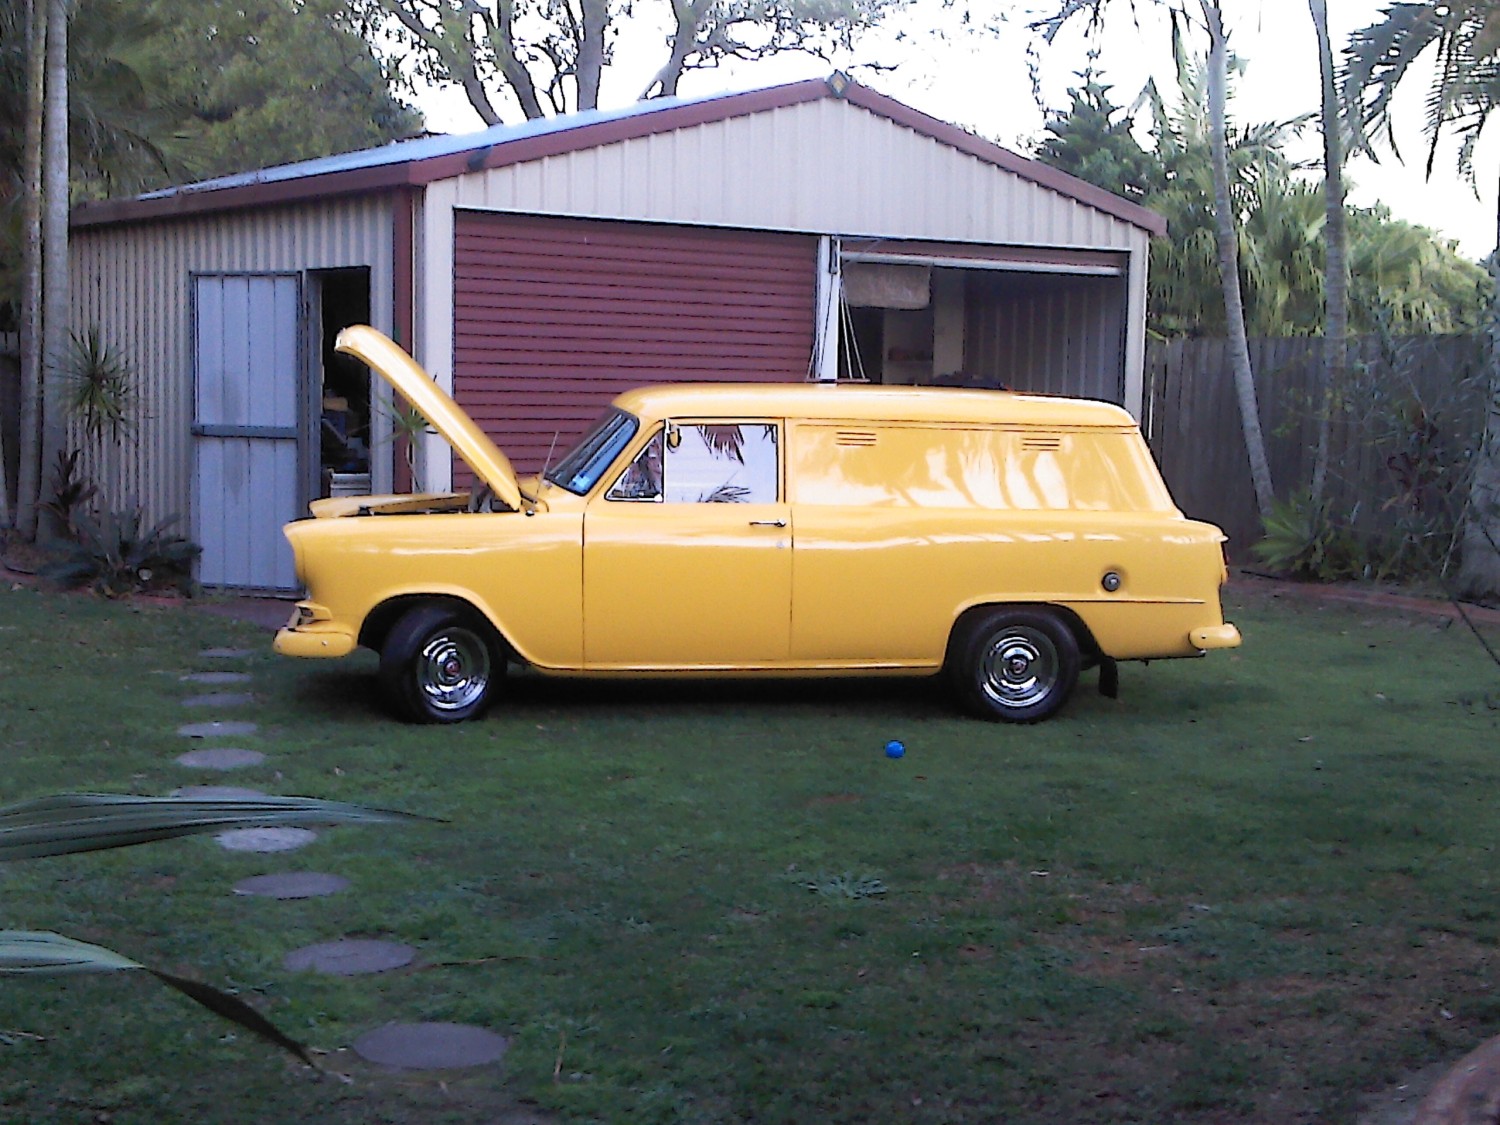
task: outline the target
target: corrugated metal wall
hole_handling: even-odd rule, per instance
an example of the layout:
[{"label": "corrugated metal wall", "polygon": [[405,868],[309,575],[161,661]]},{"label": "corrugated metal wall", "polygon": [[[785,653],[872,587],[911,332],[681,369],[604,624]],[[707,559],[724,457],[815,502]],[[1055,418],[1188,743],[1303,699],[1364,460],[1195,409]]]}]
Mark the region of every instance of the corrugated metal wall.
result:
[{"label": "corrugated metal wall", "polygon": [[844,101],[821,100],[459,177],[460,206],[524,212],[593,216],[810,232],[1000,244],[1145,250],[1148,232]]},{"label": "corrugated metal wall", "polygon": [[193,401],[191,293],[193,274],[288,271],[367,266],[371,272],[372,321],[389,332],[392,320],[393,219],[389,197],[371,196],[283,208],[252,209],[181,219],[74,229],[72,237],[73,329],[81,332],[95,325],[136,371],[136,427],[124,440],[87,451],[88,471],[112,506],[143,505],[152,519],[180,512],[184,530],[190,526]]},{"label": "corrugated metal wall", "polygon": [[[454,283],[454,397],[524,472],[540,470],[557,434],[558,452],[565,450],[616,394],[646,383],[704,380],[781,381],[806,379],[812,353],[817,239],[773,233],[459,212],[455,224]],[[468,479],[461,466],[454,465],[458,482]]]},{"label": "corrugated metal wall", "polygon": [[1118,277],[1068,277],[1052,275],[992,274],[973,269],[967,273],[965,317],[965,371],[988,383],[1002,384],[1016,390],[1101,399],[1117,403],[1124,403],[1125,279]]}]

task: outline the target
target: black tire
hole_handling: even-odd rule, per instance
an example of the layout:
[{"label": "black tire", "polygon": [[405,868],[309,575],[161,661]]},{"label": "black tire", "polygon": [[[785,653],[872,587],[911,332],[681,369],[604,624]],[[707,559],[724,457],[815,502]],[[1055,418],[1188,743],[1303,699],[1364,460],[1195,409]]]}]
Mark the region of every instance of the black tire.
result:
[{"label": "black tire", "polygon": [[492,629],[475,614],[459,607],[428,603],[407,611],[391,629],[380,652],[379,679],[390,706],[399,718],[412,723],[455,723],[480,716],[491,702],[506,668]]},{"label": "black tire", "polygon": [[1001,609],[988,612],[966,624],[955,640],[948,672],[954,689],[965,708],[978,717],[992,721],[1032,723],[1047,719],[1063,706],[1076,686],[1081,664],[1077,641],[1068,625],[1055,613],[1045,609]]}]

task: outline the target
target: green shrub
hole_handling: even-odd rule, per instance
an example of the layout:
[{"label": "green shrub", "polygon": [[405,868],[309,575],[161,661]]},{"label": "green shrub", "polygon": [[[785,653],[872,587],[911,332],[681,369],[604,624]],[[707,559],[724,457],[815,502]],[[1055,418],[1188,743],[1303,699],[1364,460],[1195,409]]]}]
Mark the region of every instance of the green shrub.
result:
[{"label": "green shrub", "polygon": [[1413,510],[1400,512],[1394,529],[1383,532],[1360,530],[1358,507],[1346,517],[1335,516],[1327,502],[1314,503],[1309,493],[1304,491],[1274,505],[1271,516],[1263,522],[1264,538],[1251,548],[1261,563],[1286,576],[1324,582],[1347,580],[1392,581],[1417,581],[1439,579],[1444,570],[1453,539],[1454,530]]},{"label": "green shrub", "polygon": [[1265,537],[1251,548],[1261,561],[1277,571],[1291,576],[1324,581],[1369,577],[1372,567],[1370,552],[1350,524],[1340,523],[1329,513],[1327,502],[1314,502],[1309,492],[1299,492],[1287,500],[1275,502],[1271,515],[1264,522]]},{"label": "green shrub", "polygon": [[144,530],[144,515],[139,508],[123,512],[107,510],[97,516],[79,512],[74,519],[75,538],[52,547],[52,560],[40,570],[44,577],[64,588],[87,586],[106,597],[117,597],[132,593],[171,589],[190,595],[195,591],[191,568],[202,547],[167,530],[180,519],[174,514]]},{"label": "green shrub", "polygon": [[94,439],[106,434],[115,438],[131,428],[136,398],[134,369],[129,360],[105,341],[97,327],[92,327],[82,334],[72,333],[70,349],[63,364],[63,374],[67,383],[70,409],[82,421],[85,431]]},{"label": "green shrub", "polygon": [[85,507],[97,492],[95,485],[79,470],[78,461],[81,454],[79,450],[58,452],[51,482],[51,493],[41,506],[54,516],[59,526],[72,538],[78,538],[78,521],[85,511]]}]

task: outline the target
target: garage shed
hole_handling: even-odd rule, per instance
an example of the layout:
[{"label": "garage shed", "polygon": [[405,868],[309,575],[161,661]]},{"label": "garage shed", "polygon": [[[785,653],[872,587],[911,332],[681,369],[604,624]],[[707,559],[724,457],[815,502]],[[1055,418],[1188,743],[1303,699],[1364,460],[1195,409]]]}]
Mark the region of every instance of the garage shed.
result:
[{"label": "garage shed", "polygon": [[651,102],[455,136],[436,136],[77,208],[73,218],[74,330],[94,329],[136,372],[140,416],[128,441],[87,451],[90,470],[115,505],[141,503],[153,517],[180,512],[203,549],[200,580],[213,587],[282,591],[297,584],[280,527],[321,494],[409,487],[411,472],[428,491],[464,485],[467,471],[436,438],[419,435],[408,471],[399,413],[363,369],[332,353],[333,336],[348,323],[369,322],[402,342],[513,459],[519,472],[535,472],[577,437],[617,392],[651,382],[848,380],[999,387],[1109,399],[1140,413],[1148,239],[1164,229],[1154,213],[837,76],[747,92]]}]

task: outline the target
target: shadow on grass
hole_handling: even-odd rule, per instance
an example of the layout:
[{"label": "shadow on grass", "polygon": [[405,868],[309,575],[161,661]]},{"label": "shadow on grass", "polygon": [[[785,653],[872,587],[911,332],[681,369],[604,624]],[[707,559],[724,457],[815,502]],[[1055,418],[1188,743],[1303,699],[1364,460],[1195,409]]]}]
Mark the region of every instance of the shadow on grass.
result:
[{"label": "shadow on grass", "polygon": [[[645,712],[653,715],[753,708],[781,712],[808,710],[931,719],[955,716],[959,712],[938,676],[918,678],[748,679],[625,679],[595,680],[555,678],[511,665],[490,714],[573,711],[581,715],[606,709],[622,713]],[[341,720],[391,715],[385,695],[373,670],[342,668],[303,674],[293,682],[289,703],[317,710],[322,718]]]},{"label": "shadow on grass", "polygon": [[[582,715],[608,710],[622,714],[643,713],[656,717],[751,709],[782,715],[804,712],[927,720],[967,718],[940,675],[918,677],[736,678],[714,679],[586,679],[549,676],[512,664],[489,715],[570,712]],[[1190,684],[1132,665],[1122,673],[1122,698],[1164,716],[1216,712],[1232,706],[1272,702],[1277,694],[1262,684],[1194,679]],[[286,700],[296,707],[316,710],[322,718],[355,721],[392,716],[372,663],[369,668],[348,666],[322,668],[296,676]],[[1095,673],[1085,672],[1058,720],[1112,706],[1099,695]]]}]

